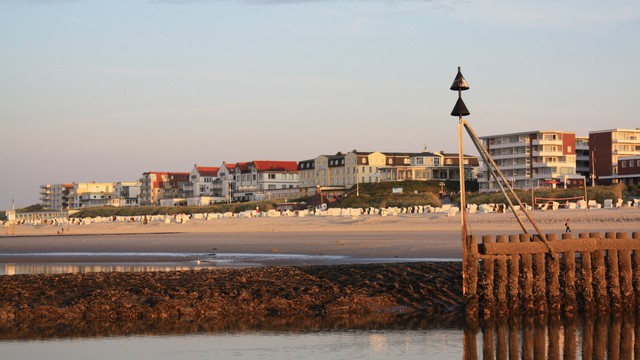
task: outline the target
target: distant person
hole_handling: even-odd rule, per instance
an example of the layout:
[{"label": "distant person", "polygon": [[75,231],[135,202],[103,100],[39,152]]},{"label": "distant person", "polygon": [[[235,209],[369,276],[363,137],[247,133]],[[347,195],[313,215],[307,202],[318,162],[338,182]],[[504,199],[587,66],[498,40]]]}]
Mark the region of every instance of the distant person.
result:
[{"label": "distant person", "polygon": [[571,232],[570,225],[570,219],[567,219],[564,225],[565,225],[566,229],[565,228],[565,233],[569,232],[569,233]]}]

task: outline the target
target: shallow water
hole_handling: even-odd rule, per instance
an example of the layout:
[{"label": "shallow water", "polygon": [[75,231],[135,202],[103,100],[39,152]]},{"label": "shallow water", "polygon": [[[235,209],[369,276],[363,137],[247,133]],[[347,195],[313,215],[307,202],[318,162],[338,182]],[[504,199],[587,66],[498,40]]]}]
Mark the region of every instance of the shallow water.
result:
[{"label": "shallow water", "polygon": [[59,339],[48,341],[22,341],[0,342],[3,359],[23,359],[27,358],[58,359],[122,359],[133,358],[141,360],[178,359],[236,359],[240,360],[273,359],[461,359],[463,352],[463,335],[461,330],[449,329],[431,329],[427,330],[354,331],[323,331],[296,333],[268,333],[202,334],[179,336],[140,336],[90,339]]},{"label": "shallow water", "polygon": [[287,331],[234,331],[172,335],[136,335],[124,337],[56,338],[49,340],[0,340],[0,350],[4,359],[47,358],[72,360],[77,359],[170,359],[288,359],[547,359],[640,359],[640,327],[636,326],[635,316],[623,315],[601,315],[594,317],[563,319],[532,318],[503,320],[480,326],[409,328],[395,327],[372,330],[350,330],[346,329]]},{"label": "shallow water", "polygon": [[33,274],[52,274],[102,272],[133,272],[194,270],[210,268],[239,268],[284,265],[326,265],[349,264],[386,263],[440,261],[460,261],[460,259],[406,258],[364,258],[336,255],[283,254],[235,253],[157,253],[135,252],[34,252],[30,253],[0,253],[0,275]]}]

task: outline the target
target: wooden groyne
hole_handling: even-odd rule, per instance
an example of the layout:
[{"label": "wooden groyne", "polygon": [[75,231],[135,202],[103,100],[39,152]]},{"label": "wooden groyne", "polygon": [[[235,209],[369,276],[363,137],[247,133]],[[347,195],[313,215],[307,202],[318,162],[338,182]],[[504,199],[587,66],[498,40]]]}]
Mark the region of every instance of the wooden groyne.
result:
[{"label": "wooden groyne", "polygon": [[466,236],[463,254],[463,285],[467,318],[487,318],[508,316],[520,314],[568,314],[582,310],[586,312],[620,311],[640,306],[640,232],[626,233],[607,232],[603,233],[581,233],[576,237],[571,233],[545,235],[546,243],[537,235],[485,235],[480,240],[474,235]]}]

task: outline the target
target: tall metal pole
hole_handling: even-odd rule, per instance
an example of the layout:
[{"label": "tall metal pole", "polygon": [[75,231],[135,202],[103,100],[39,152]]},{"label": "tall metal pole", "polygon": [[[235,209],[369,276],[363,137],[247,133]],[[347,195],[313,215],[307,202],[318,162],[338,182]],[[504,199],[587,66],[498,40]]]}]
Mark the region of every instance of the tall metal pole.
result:
[{"label": "tall metal pole", "polygon": [[[459,116],[458,131],[458,140],[459,162],[459,170],[460,192],[460,200],[461,222],[462,229],[461,233],[463,241],[467,238],[467,234],[466,199],[465,183],[464,164],[463,146],[462,135],[463,121],[462,116]],[[460,97],[460,90],[459,95]]]}]

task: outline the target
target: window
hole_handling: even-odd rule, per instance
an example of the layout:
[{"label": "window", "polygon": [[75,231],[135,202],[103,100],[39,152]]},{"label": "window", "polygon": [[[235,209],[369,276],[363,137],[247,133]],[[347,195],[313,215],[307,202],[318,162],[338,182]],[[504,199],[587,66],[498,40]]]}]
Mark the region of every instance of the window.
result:
[{"label": "window", "polygon": [[637,165],[635,166],[640,167],[640,160],[637,160]]},{"label": "window", "polygon": [[268,178],[269,180],[273,180],[276,179],[276,174],[268,174]]},{"label": "window", "polygon": [[627,161],[621,161],[621,164],[622,168],[626,168],[627,166]]},{"label": "window", "polygon": [[273,190],[277,189],[276,188],[276,185],[274,184],[270,184],[269,186],[268,184],[268,189]]},{"label": "window", "polygon": [[393,164],[393,159],[391,158],[388,159],[388,164],[391,165]]},{"label": "window", "polygon": [[423,165],[424,163],[424,158],[422,157],[417,157],[416,160],[416,165]]},{"label": "window", "polygon": [[367,163],[367,159],[366,158],[362,158],[361,162],[362,164],[366,164]]},{"label": "window", "polygon": [[571,153],[572,151],[572,147],[571,146],[567,146],[567,153]]}]

